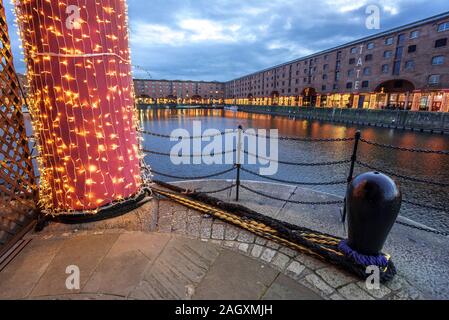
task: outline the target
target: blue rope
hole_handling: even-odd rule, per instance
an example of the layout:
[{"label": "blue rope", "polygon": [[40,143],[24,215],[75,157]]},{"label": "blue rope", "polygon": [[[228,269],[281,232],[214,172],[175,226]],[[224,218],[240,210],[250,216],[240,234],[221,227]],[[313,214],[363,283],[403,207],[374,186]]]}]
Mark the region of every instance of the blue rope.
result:
[{"label": "blue rope", "polygon": [[365,266],[370,266],[374,265],[375,266],[384,267],[384,268],[388,266],[388,260],[386,256],[382,254],[377,256],[369,256],[361,254],[353,250],[348,244],[348,240],[343,240],[339,243],[338,247],[341,252],[342,252],[348,257],[352,258],[357,264]]}]

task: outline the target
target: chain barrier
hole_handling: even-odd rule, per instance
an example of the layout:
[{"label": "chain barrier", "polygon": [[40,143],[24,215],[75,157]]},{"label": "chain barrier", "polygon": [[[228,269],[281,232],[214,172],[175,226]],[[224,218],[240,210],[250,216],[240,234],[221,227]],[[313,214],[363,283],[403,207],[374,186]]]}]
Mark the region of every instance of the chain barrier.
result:
[{"label": "chain barrier", "polygon": [[406,200],[401,201],[406,204],[421,208],[433,210],[443,212],[449,211],[448,210],[447,208],[437,207],[434,206],[421,204],[414,202]]},{"label": "chain barrier", "polygon": [[387,171],[370,165],[360,161],[356,161],[357,164],[368,169],[385,173],[385,174],[399,178],[405,180],[412,181],[412,182],[428,184],[438,186],[445,187],[449,187],[449,183],[433,182],[435,181],[420,179],[416,178],[398,174],[393,172]]},{"label": "chain barrier", "polygon": [[435,150],[417,149],[401,147],[399,147],[392,145],[383,144],[371,141],[361,138],[360,141],[369,145],[396,150],[400,151],[418,153],[430,154],[445,155],[449,155],[449,151],[441,150]]},{"label": "chain barrier", "polygon": [[201,180],[218,176],[223,175],[227,173],[231,172],[235,170],[235,167],[231,167],[233,168],[219,172],[207,175],[201,176],[195,176],[189,177],[181,176],[177,176],[165,173],[160,172],[153,169],[151,169],[152,173],[169,178],[179,179],[184,180]]},{"label": "chain barrier", "polygon": [[[288,141],[309,142],[348,142],[356,140],[353,138],[320,138],[316,139],[312,138],[300,138],[292,137],[280,136],[276,138],[282,141]],[[256,133],[246,132],[244,132],[245,135],[259,137],[263,138],[270,139],[270,136],[266,135],[260,135]]]},{"label": "chain barrier", "polygon": [[[231,184],[231,185],[224,187],[223,188],[209,191],[203,191],[195,189],[188,189],[182,188],[183,190],[180,190],[180,193],[189,195],[194,194],[213,194],[229,190],[236,186],[235,184]],[[167,186],[167,183],[157,180],[152,181],[156,184],[163,186]],[[181,188],[177,186],[177,187],[181,189]]]},{"label": "chain barrier", "polygon": [[414,229],[431,233],[444,236],[449,236],[449,233],[432,229],[422,227],[413,225],[399,221],[396,221],[396,224],[400,225]]},{"label": "chain barrier", "polygon": [[[345,160],[328,162],[310,163],[302,163],[292,162],[277,160],[276,163],[288,165],[299,166],[313,167],[318,166],[327,166],[336,165],[347,164],[351,162],[351,160]],[[273,160],[262,156],[251,153],[247,151],[242,151],[244,152],[244,154],[258,158],[269,161],[273,161]]]},{"label": "chain barrier", "polygon": [[347,184],[346,180],[342,180],[325,182],[302,182],[285,180],[271,177],[267,176],[264,176],[250,170],[246,169],[242,167],[241,170],[249,174],[262,178],[282,183],[297,185],[315,186],[324,185],[332,185]]},{"label": "chain barrier", "polygon": [[280,198],[269,195],[253,189],[244,185],[240,185],[241,188],[246,190],[250,192],[270,199],[289,203],[304,205],[332,205],[343,204],[344,202],[343,200],[339,201],[330,201],[314,202],[300,201],[285,199]]},{"label": "chain barrier", "polygon": [[[276,138],[280,139],[278,140],[288,141],[311,142],[350,142],[356,140],[353,138],[328,138],[324,139],[304,138],[289,137],[285,136],[281,136]],[[180,136],[178,137],[156,133],[149,131],[143,130],[138,131],[143,134],[149,135],[161,138],[173,138],[194,139],[198,139],[202,138],[211,137],[222,136],[228,134],[234,134],[234,132],[221,132],[213,135],[191,136]],[[255,134],[248,132],[244,132],[245,135],[258,137],[270,139],[270,136]]]},{"label": "chain barrier", "polygon": [[199,139],[213,137],[222,136],[233,132],[222,132],[215,134],[211,135],[193,136],[174,136],[161,134],[143,130],[139,130],[140,133],[153,136],[155,137],[164,138],[170,138],[168,139],[174,138],[191,139],[191,140],[195,139]]},{"label": "chain barrier", "polygon": [[[186,190],[186,192],[192,192],[200,194],[213,194],[240,187],[245,190],[252,193],[272,200],[301,205],[342,205],[346,202],[343,200],[329,201],[299,201],[279,198],[253,189],[245,185],[241,184],[239,176],[240,170],[254,176],[271,181],[299,186],[319,186],[342,185],[347,184],[352,178],[355,164],[370,170],[382,172],[388,175],[412,182],[423,183],[443,187],[449,187],[449,183],[445,183],[411,177],[380,169],[367,163],[357,160],[357,147],[355,146],[352,157],[348,160],[308,163],[295,162],[278,160],[277,163],[286,165],[310,167],[329,166],[351,164],[351,168],[349,176],[347,180],[339,180],[323,182],[303,182],[286,180],[262,175],[238,165],[234,166],[230,169],[208,175],[187,177],[183,176],[178,176],[152,170],[154,174],[170,178],[184,180],[201,180],[216,177],[237,170],[237,179],[235,183],[220,189],[210,191]],[[437,150],[413,149],[378,143],[361,138],[359,133],[353,138],[321,139],[305,138],[283,137],[278,137],[279,140],[305,142],[349,142],[354,141],[356,146],[359,141],[369,145],[384,148],[406,152],[410,152],[428,154],[449,155],[449,151]],[[398,221],[396,223],[403,226],[426,232],[449,237],[449,233],[428,228],[413,225]],[[443,212],[447,212],[447,209],[439,207],[417,203],[412,201],[403,200],[402,203],[426,209]],[[189,155],[190,158],[208,156],[221,155],[238,152],[234,149],[218,153],[212,153],[208,155]],[[178,138],[195,139],[209,137],[222,136],[233,132],[221,132],[218,134],[205,136],[185,137]],[[141,131],[141,133],[162,138],[172,138],[172,136],[160,134],[148,131]],[[171,154],[157,151],[143,150],[144,153],[165,156],[171,156]],[[243,150],[244,154],[265,160],[272,161],[274,160]],[[250,136],[261,137],[269,139],[270,135],[263,136],[256,133],[244,132],[245,135]]]},{"label": "chain barrier", "polygon": [[[205,154],[194,154],[186,156],[180,155],[174,155],[174,156],[182,158],[185,157],[193,158],[198,157],[206,157],[210,156],[223,155],[236,152],[236,149],[232,149],[234,150],[230,150],[222,152],[217,153]],[[145,149],[141,151],[145,152],[144,153],[157,155],[171,157],[172,155],[173,154],[161,152],[156,151],[146,150]]]},{"label": "chain barrier", "polygon": [[196,191],[197,193],[206,194],[213,194],[229,190],[235,187],[237,185],[233,184],[231,185],[220,189],[209,191]]}]

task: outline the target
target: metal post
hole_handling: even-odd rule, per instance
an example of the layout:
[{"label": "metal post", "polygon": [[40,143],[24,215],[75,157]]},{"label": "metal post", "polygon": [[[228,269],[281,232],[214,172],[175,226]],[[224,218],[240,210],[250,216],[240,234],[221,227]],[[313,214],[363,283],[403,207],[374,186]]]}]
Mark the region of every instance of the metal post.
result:
[{"label": "metal post", "polygon": [[[361,136],[361,132],[359,129],[355,134],[355,138],[352,156],[351,157],[351,164],[349,174],[347,179],[348,187],[351,182],[352,181],[355,167],[355,164],[357,160],[357,155],[358,147],[360,140]],[[346,196],[344,202],[345,200],[343,211],[342,220],[343,224],[346,220],[346,213],[347,215],[346,208]]]},{"label": "metal post", "polygon": [[243,127],[240,125],[238,128],[237,145],[236,164],[237,173],[236,182],[236,202],[240,201],[239,200],[240,177],[241,161],[241,155],[242,139],[242,135]]}]

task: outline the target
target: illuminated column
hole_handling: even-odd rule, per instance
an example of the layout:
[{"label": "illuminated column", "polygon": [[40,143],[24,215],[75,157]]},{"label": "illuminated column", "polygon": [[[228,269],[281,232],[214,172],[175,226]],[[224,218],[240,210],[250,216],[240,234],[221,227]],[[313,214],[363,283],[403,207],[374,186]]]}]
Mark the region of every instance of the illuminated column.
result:
[{"label": "illuminated column", "polygon": [[21,33],[27,66],[27,72],[32,92],[31,112],[33,116],[35,133],[39,144],[41,181],[40,199],[44,209],[53,214],[75,211],[82,211],[96,213],[98,208],[121,201],[138,193],[142,183],[139,163],[141,158],[138,146],[137,122],[134,113],[133,87],[128,39],[126,1],[122,0],[60,0],[56,1],[40,0],[18,0],[16,4],[16,11]]}]

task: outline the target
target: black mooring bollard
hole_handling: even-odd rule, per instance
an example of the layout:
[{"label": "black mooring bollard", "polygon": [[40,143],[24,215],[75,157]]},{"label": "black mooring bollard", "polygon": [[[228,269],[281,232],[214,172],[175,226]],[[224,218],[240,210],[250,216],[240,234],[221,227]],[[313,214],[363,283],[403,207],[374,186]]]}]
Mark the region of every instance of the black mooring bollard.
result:
[{"label": "black mooring bollard", "polygon": [[389,177],[383,174],[376,172],[368,172],[355,177],[351,182],[348,189],[346,206],[348,217],[348,233],[349,237],[348,242],[349,247],[362,255],[375,256],[381,254],[385,242],[398,216],[401,207],[402,197],[401,191],[393,180]]}]

